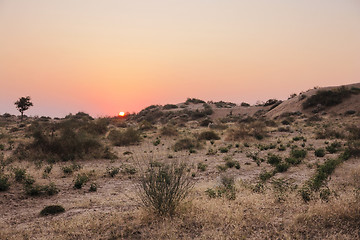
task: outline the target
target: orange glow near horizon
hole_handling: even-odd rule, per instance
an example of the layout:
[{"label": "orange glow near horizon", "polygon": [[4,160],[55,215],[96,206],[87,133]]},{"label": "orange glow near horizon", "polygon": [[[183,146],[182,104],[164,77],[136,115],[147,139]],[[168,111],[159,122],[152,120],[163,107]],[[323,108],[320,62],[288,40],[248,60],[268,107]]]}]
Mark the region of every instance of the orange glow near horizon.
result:
[{"label": "orange glow near horizon", "polygon": [[360,82],[360,1],[327,0],[309,1],[269,0],[247,1],[195,0],[191,1],[145,0],[120,1],[116,0],[100,1],[91,0],[65,1],[52,1],[0,0],[0,27],[2,35],[0,39],[0,114],[7,112],[13,114],[18,113],[13,103],[21,96],[30,96],[34,104],[25,114],[63,117],[69,113],[84,111],[95,117],[113,115],[121,109],[137,112],[150,105],[184,102],[189,96],[208,101],[230,101],[236,103],[247,102],[253,105],[257,100],[265,101],[271,98],[286,99],[290,94],[305,91],[316,86],[333,86]]},{"label": "orange glow near horizon", "polygon": [[118,114],[120,117],[124,117],[125,116],[125,112],[119,112],[119,114]]}]

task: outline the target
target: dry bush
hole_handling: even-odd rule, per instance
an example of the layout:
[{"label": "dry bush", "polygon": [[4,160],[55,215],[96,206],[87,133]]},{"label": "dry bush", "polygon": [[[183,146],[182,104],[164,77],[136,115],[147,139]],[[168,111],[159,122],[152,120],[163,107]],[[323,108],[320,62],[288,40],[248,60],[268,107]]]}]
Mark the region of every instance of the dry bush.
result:
[{"label": "dry bush", "polygon": [[163,126],[160,131],[160,132],[162,136],[176,136],[178,135],[178,131],[177,130],[174,126],[170,125],[165,125],[167,126]]},{"label": "dry bush", "polygon": [[187,150],[200,149],[202,147],[201,145],[197,140],[189,138],[183,138],[181,139],[180,139],[175,143],[173,147],[174,151]]},{"label": "dry bush", "polygon": [[227,131],[227,138],[225,139],[232,141],[236,141],[245,139],[249,137],[253,137],[259,140],[260,140],[267,136],[266,126],[265,123],[258,121],[253,121],[255,122],[245,123],[239,123],[237,127],[236,128],[232,128]]},{"label": "dry bush", "polygon": [[108,139],[116,146],[126,146],[136,144],[140,142],[140,136],[139,132],[134,129],[130,127],[131,128],[128,128],[124,131],[114,130],[109,133]]},{"label": "dry bush", "polygon": [[151,162],[146,170],[140,178],[139,189],[139,196],[144,206],[154,211],[159,215],[167,215],[172,216],[181,203],[186,197],[193,186],[193,183],[188,173],[186,164],[182,163],[158,164],[153,164]]},{"label": "dry bush", "polygon": [[203,131],[205,132],[201,132],[198,137],[199,140],[218,140],[221,138],[213,131]]}]

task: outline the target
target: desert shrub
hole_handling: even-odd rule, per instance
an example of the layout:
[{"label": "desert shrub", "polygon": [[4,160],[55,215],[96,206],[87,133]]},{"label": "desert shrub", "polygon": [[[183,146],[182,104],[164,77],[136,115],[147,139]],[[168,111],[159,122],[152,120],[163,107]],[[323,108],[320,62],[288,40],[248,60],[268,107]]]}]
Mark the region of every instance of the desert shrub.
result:
[{"label": "desert shrub", "polygon": [[305,109],[316,106],[320,104],[320,105],[328,107],[340,104],[344,99],[348,98],[352,95],[350,94],[355,94],[357,93],[344,87],[342,87],[332,90],[321,90],[319,91],[315,94],[309,97],[304,101],[302,105],[304,109]]},{"label": "desert shrub", "polygon": [[184,103],[186,104],[190,104],[190,103],[194,104],[207,103],[204,101],[199,99],[193,98],[187,98],[186,102]]},{"label": "desert shrub", "polygon": [[163,106],[164,111],[165,110],[172,109],[176,109],[179,107],[177,105],[173,104],[167,104]]},{"label": "desert shrub", "polygon": [[76,131],[67,127],[60,129],[60,136],[53,135],[49,136],[46,132],[41,129],[36,130],[33,134],[34,142],[27,148],[29,149],[36,150],[39,154],[41,153],[57,155],[61,159],[65,161],[69,160],[73,160],[77,158],[82,158],[86,156],[100,157],[103,153],[104,149],[98,138],[83,131]]},{"label": "desert shrub", "polygon": [[301,158],[289,157],[290,158],[286,158],[285,161],[286,162],[289,164],[294,165],[300,164],[302,159]]},{"label": "desert shrub", "polygon": [[168,164],[162,164],[154,166],[153,164],[149,164],[145,172],[140,177],[138,194],[144,206],[153,210],[159,215],[174,215],[176,210],[180,204],[186,197],[193,186],[191,178],[188,174],[187,167],[184,163],[172,163]]},{"label": "desert shrub", "polygon": [[10,185],[10,183],[8,181],[9,177],[8,179],[8,176],[0,172],[0,192],[3,191],[5,191],[9,189]]},{"label": "desert shrub", "polygon": [[240,106],[245,107],[249,107],[251,105],[245,102],[242,102],[240,105]]},{"label": "desert shrub", "polygon": [[45,216],[49,215],[53,215],[65,212],[64,206],[63,208],[61,205],[49,205],[51,206],[46,206],[45,208],[41,210],[40,215]]},{"label": "desert shrub", "polygon": [[119,173],[120,169],[121,168],[112,167],[111,168],[107,168],[106,170],[107,174],[108,175],[113,178],[114,177]]},{"label": "desert shrub", "polygon": [[275,173],[271,172],[264,171],[260,173],[259,177],[262,182],[265,182],[273,176],[275,175],[273,174]]},{"label": "desert shrub", "polygon": [[61,168],[63,172],[65,175],[69,175],[73,173],[75,171],[77,171],[81,169],[81,166],[79,164],[73,163],[72,165],[62,166]]},{"label": "desert shrub", "polygon": [[285,151],[286,150],[286,146],[282,144],[280,144],[278,148],[279,151]]},{"label": "desert shrub", "polygon": [[224,130],[228,128],[229,127],[225,124],[220,123],[216,123],[214,124],[210,124],[209,126],[211,129]]},{"label": "desert shrub", "polygon": [[348,145],[348,148],[347,148],[345,153],[343,154],[348,154],[348,155],[347,159],[343,159],[346,160],[352,156],[357,157],[359,157],[360,155],[360,140],[356,140],[354,141],[349,141],[347,145]]},{"label": "desert shrub", "polygon": [[344,134],[343,133],[329,127],[325,127],[321,129],[319,129],[316,133],[316,139],[326,139],[333,138],[340,139],[344,138]]},{"label": "desert shrub", "polygon": [[187,150],[197,149],[201,148],[201,146],[199,142],[194,139],[188,138],[184,138],[180,139],[175,143],[173,147],[174,151]]},{"label": "desert shrub", "polygon": [[321,148],[317,149],[316,149],[314,153],[316,157],[324,157],[325,155],[325,149]]},{"label": "desert shrub", "polygon": [[106,118],[99,118],[99,119],[92,121],[90,121],[83,125],[83,126],[81,129],[91,134],[98,135],[104,134],[107,132],[109,123],[110,123],[110,119]]},{"label": "desert shrub", "polygon": [[85,183],[89,181],[89,176],[87,174],[83,173],[84,174],[78,174],[74,181],[74,188],[79,189],[81,189]]},{"label": "desert shrub", "polygon": [[311,180],[310,186],[312,190],[319,190],[323,185],[325,181],[332,173],[335,169],[341,162],[341,160],[339,159],[328,159],[330,160],[326,160],[323,164],[318,167],[316,172],[315,174]]},{"label": "desert shrub", "polygon": [[59,191],[55,184],[53,183],[51,183],[47,185],[41,185],[32,183],[30,184],[24,184],[25,194],[31,196],[49,195],[49,196],[57,194]]},{"label": "desert shrub", "polygon": [[308,187],[310,186],[304,185],[299,191],[299,193],[302,199],[305,203],[309,202],[311,200],[312,192],[310,188]]},{"label": "desert shrub", "polygon": [[274,165],[274,166],[279,164],[282,160],[283,159],[279,156],[274,154],[269,153],[267,156],[267,162],[272,165]]},{"label": "desert shrub", "polygon": [[96,192],[97,190],[97,184],[95,183],[91,183],[89,189],[90,192]]},{"label": "desert shrub", "polygon": [[306,157],[307,153],[308,152],[304,149],[299,149],[295,148],[291,150],[290,155],[291,157],[302,160],[303,159]]},{"label": "desert shrub", "polygon": [[108,137],[111,142],[116,146],[126,146],[136,144],[140,142],[140,136],[139,132],[135,130],[136,129],[130,127],[123,131],[114,130],[110,132]]},{"label": "desert shrub", "polygon": [[150,122],[146,120],[142,120],[144,121],[140,122],[139,126],[139,130],[144,131],[150,130],[155,128],[153,124]]},{"label": "desert shrub", "polygon": [[219,108],[231,108],[236,106],[236,104],[231,102],[217,101],[219,102],[214,102],[213,105],[214,103],[216,107]]},{"label": "desert shrub", "polygon": [[284,163],[282,162],[278,164],[275,166],[275,171],[278,172],[283,173],[281,172],[286,172],[290,166],[288,163]]},{"label": "desert shrub", "polygon": [[208,127],[210,123],[214,123],[209,119],[205,119],[200,122],[200,126],[204,127]]},{"label": "desert shrub", "polygon": [[360,127],[358,127],[354,125],[350,126],[349,126],[346,128],[349,133],[349,139],[352,140],[359,140],[360,138]]},{"label": "desert shrub", "polygon": [[23,182],[25,180],[26,176],[26,169],[20,168],[14,168],[13,170],[15,177],[15,181],[19,182]]},{"label": "desert shrub", "polygon": [[218,140],[221,138],[213,131],[204,131],[203,133],[202,131],[198,137],[199,140]]},{"label": "desert shrub", "polygon": [[200,164],[199,162],[197,166],[198,170],[202,171],[206,171],[207,165],[207,164],[200,162]]},{"label": "desert shrub", "polygon": [[227,153],[229,150],[229,148],[227,147],[219,147],[220,154],[221,153]]},{"label": "desert shrub", "polygon": [[169,125],[162,127],[160,130],[161,135],[164,136],[176,136],[178,135],[178,131],[177,130],[174,126],[170,125]]},{"label": "desert shrub", "polygon": [[232,128],[227,131],[227,139],[233,141],[243,140],[244,139],[249,137],[253,137],[259,140],[263,139],[267,135],[266,126],[263,122],[257,121],[252,121],[254,122],[246,123],[240,123],[236,128]]},{"label": "desert shrub", "polygon": [[326,146],[326,150],[330,153],[332,154],[337,152],[341,146],[341,143],[339,142],[334,142],[330,144],[331,145]]}]

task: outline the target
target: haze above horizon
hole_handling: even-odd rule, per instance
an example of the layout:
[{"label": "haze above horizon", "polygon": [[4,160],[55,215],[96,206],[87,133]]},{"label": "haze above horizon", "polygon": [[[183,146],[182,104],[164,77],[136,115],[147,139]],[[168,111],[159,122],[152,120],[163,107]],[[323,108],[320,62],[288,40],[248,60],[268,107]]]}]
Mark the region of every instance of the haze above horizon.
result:
[{"label": "haze above horizon", "polygon": [[236,1],[204,0],[183,1],[177,0],[132,1],[118,0],[97,1],[93,0],[64,0],[52,1],[0,0],[0,82],[0,113],[19,114],[13,104],[19,97],[31,96],[34,106],[27,111],[27,115],[62,117],[71,112],[85,111],[93,116],[117,115],[120,111],[136,112],[151,104],[181,103],[188,97],[217,101],[246,102],[253,104],[258,100],[265,101],[270,98],[285,99],[292,93],[299,93],[315,86],[332,86],[360,82],[360,2],[355,0],[319,0],[315,1],[275,0]]}]

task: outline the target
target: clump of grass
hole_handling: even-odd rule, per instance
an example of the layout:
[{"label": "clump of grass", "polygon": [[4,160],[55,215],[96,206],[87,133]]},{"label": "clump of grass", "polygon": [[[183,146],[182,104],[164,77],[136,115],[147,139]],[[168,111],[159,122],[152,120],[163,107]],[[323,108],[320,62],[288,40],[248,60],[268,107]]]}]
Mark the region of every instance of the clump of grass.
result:
[{"label": "clump of grass", "polygon": [[42,185],[31,183],[32,184],[28,183],[24,185],[25,187],[25,193],[30,196],[34,196],[47,195],[51,196],[57,194],[59,191],[55,184],[53,183],[51,183],[47,185]]},{"label": "clump of grass", "polygon": [[74,163],[73,164],[65,166],[62,166],[61,168],[63,172],[65,175],[69,175],[76,171],[80,170],[81,169],[81,165]]},{"label": "clump of grass", "polygon": [[236,128],[232,128],[227,131],[227,139],[233,141],[237,141],[245,139],[249,137],[252,137],[258,140],[262,140],[263,138],[267,136],[266,126],[263,122],[257,121],[252,121],[254,122],[246,123],[240,123]]},{"label": "clump of grass", "polygon": [[54,215],[65,212],[64,206],[63,208],[61,205],[49,205],[51,206],[46,206],[45,208],[41,210],[40,215],[45,216],[50,215]]},{"label": "clump of grass", "polygon": [[116,146],[126,146],[136,144],[140,142],[140,136],[139,132],[135,130],[136,129],[129,127],[131,128],[128,128],[124,131],[114,130],[110,132],[108,137],[111,142]]},{"label": "clump of grass", "polygon": [[169,164],[162,164],[158,165],[150,164],[140,178],[139,185],[139,192],[138,192],[140,199],[145,207],[152,209],[157,215],[167,215],[171,216],[174,215],[176,210],[182,201],[185,199],[193,185],[191,178],[188,174],[187,167],[184,163],[171,163]]}]

